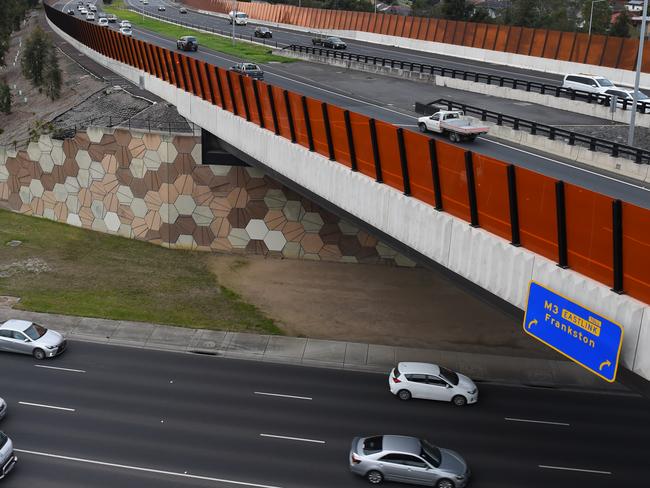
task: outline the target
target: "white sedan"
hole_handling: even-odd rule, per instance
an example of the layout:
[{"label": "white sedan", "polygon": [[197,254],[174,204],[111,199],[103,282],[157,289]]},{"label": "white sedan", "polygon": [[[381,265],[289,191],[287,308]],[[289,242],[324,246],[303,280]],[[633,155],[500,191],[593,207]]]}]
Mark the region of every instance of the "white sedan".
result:
[{"label": "white sedan", "polygon": [[390,373],[388,382],[391,393],[397,396],[402,400],[409,400],[413,398],[453,402],[457,407],[478,402],[478,389],[472,380],[466,376],[434,364],[414,362],[400,362]]},{"label": "white sedan", "polygon": [[132,29],[129,27],[121,27],[119,30],[119,32],[123,35],[130,37],[132,37]]}]

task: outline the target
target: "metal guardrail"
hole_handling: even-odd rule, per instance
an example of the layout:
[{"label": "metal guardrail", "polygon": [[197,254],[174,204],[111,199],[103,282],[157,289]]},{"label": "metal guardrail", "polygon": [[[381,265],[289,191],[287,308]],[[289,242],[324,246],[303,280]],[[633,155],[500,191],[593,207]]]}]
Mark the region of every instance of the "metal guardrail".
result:
[{"label": "metal guardrail", "polygon": [[196,128],[194,123],[187,121],[180,121],[172,122],[161,119],[143,118],[129,118],[125,120],[123,117],[103,116],[102,117],[90,118],[67,126],[63,124],[59,127],[55,127],[51,134],[54,139],[68,139],[73,137],[78,131],[82,131],[91,126],[97,126],[109,128],[119,128],[131,130],[132,129],[150,132],[185,133],[193,133]]},{"label": "metal guardrail", "polygon": [[[292,44],[283,48],[295,52],[318,55],[329,58],[353,61],[376,66],[395,68],[408,71],[453,78],[522,90],[574,100],[579,100],[589,103],[596,103],[609,106],[613,96],[566,88],[560,86],[536,82],[509,77],[488,74],[422,63],[380,57],[337,50]],[[650,112],[650,102],[637,102],[637,112],[646,113]],[[617,98],[617,106],[625,110],[632,106],[633,102],[626,99]]]},{"label": "metal guardrail", "polygon": [[416,101],[415,112],[425,115],[430,115],[444,107],[448,110],[461,110],[468,114],[479,115],[482,121],[493,121],[498,125],[509,125],[515,130],[526,130],[533,135],[546,135],[551,141],[560,138],[564,139],[568,145],[582,145],[592,151],[599,151],[608,153],[613,157],[626,157],[640,164],[650,164],[650,151],[638,147],[630,146],[572,131],[524,119],[445,99],[441,99],[424,104]]}]

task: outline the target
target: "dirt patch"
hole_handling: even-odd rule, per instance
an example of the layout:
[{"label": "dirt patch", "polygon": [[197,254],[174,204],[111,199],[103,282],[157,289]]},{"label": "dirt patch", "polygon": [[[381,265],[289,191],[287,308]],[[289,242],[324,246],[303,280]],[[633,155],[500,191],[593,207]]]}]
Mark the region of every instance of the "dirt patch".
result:
[{"label": "dirt patch", "polygon": [[548,353],[523,334],[520,321],[494,305],[484,301],[444,276],[425,269],[409,269],[377,265],[366,265],[271,259],[254,256],[218,256],[209,260],[209,267],[218,277],[221,284],[236,291],[245,299],[279,322],[287,334],[322,339],[344,340],[410,347],[424,347],[449,350],[533,357],[550,357]]}]

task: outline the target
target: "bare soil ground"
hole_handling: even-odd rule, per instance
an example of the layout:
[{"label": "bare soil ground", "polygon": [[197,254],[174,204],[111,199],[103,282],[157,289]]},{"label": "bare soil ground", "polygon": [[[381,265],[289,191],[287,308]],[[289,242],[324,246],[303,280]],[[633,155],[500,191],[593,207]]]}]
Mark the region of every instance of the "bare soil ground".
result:
[{"label": "bare soil ground", "polygon": [[217,256],[208,261],[210,269],[216,274],[221,284],[237,292],[245,300],[275,319],[288,335],[337,340],[346,340],[380,344],[531,357],[549,357],[549,353],[525,336],[521,327],[521,322],[493,304],[487,303],[442,275],[422,268],[401,268],[385,266],[269,259],[258,256]]}]

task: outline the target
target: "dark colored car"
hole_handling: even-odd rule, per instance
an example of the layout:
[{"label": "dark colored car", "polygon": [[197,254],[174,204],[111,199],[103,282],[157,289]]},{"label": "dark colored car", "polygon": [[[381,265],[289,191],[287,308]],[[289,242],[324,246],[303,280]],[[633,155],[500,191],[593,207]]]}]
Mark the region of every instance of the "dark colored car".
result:
[{"label": "dark colored car", "polygon": [[179,13],[182,14],[187,14],[187,9],[184,7],[180,7],[179,9]]},{"label": "dark colored car", "polygon": [[254,36],[256,37],[263,38],[272,38],[272,31],[266,27],[257,27],[254,32]]},{"label": "dark colored car", "polygon": [[70,9],[68,9],[67,12],[68,15],[73,15],[73,16],[75,15],[74,10]]},{"label": "dark colored car", "polygon": [[312,44],[315,46],[321,46],[326,48],[337,49],[346,49],[347,45],[344,41],[337,37],[328,37],[324,38],[320,37],[312,38]]},{"label": "dark colored car", "polygon": [[259,66],[253,63],[238,63],[230,68],[231,70],[237,72],[246,76],[249,76],[255,79],[263,80],[264,76],[264,73]]},{"label": "dark colored car", "polygon": [[183,36],[177,40],[177,49],[185,51],[198,51],[198,41],[196,37],[190,36]]},{"label": "dark colored car", "polygon": [[109,14],[107,18],[109,23],[116,23],[117,21],[117,17],[113,14]]}]

